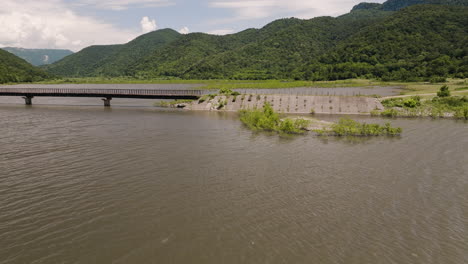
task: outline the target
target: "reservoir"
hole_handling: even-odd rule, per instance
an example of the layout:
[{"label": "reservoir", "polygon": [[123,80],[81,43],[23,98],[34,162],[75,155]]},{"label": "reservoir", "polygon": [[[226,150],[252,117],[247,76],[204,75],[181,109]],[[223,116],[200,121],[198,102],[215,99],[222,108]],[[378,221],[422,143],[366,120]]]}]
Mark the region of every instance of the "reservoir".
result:
[{"label": "reservoir", "polygon": [[[24,99],[1,97],[0,106],[0,263],[326,263],[454,263],[468,263],[468,123],[464,121],[421,119],[400,119],[390,120],[359,116],[352,117],[363,122],[391,123],[404,129],[402,136],[393,138],[349,139],[325,138],[309,135],[286,138],[275,135],[253,133],[242,126],[235,113],[177,111],[151,107],[155,100],[114,99],[112,108],[105,109],[98,98],[37,98],[31,107],[24,106]],[[317,117],[331,122],[341,116],[326,115]]]}]

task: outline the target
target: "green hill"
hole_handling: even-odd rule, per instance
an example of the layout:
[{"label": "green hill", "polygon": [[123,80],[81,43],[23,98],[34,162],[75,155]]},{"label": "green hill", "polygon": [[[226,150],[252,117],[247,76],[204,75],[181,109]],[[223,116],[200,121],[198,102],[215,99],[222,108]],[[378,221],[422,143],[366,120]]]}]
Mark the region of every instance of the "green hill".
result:
[{"label": "green hill", "polygon": [[468,7],[422,5],[407,8],[398,12],[379,23],[368,27],[351,37],[347,41],[342,43],[335,49],[322,56],[319,61],[308,68],[309,72],[314,72],[313,79],[323,80],[352,78],[360,76],[372,78],[381,78],[385,80],[408,80],[429,79],[433,77],[446,77],[450,76],[464,78],[468,77]]},{"label": "green hill", "polygon": [[220,36],[197,33],[182,35],[169,29],[157,31],[144,35],[125,45],[89,47],[45,68],[51,73],[63,76],[131,76],[139,78],[150,78],[173,77],[189,79],[290,79],[331,80],[358,77],[379,78],[391,80],[412,80],[429,79],[433,77],[467,77],[467,46],[468,13],[467,0],[390,0],[382,4],[362,3],[354,7],[350,13],[339,17],[322,17],[304,20],[294,18],[277,20],[260,29],[249,29],[235,34]]},{"label": "green hill", "polygon": [[51,65],[46,66],[45,70],[53,74],[61,76],[77,77],[92,76],[119,76],[128,75],[128,70],[132,64],[178,38],[181,34],[171,29],[163,29],[142,35],[126,44],[120,45],[107,45],[93,46],[86,48]]},{"label": "green hill", "polygon": [[37,66],[53,63],[73,53],[73,52],[69,50],[57,49],[29,49],[10,47],[1,48],[25,60],[31,64]]},{"label": "green hill", "polygon": [[[134,65],[134,74],[141,77],[174,76],[184,76],[195,67],[209,58],[212,58],[229,51],[237,50],[250,44],[259,42],[278,32],[282,28],[300,23],[299,19],[284,19],[272,23],[261,30],[253,29],[249,29],[236,34],[221,36],[210,35],[202,33],[196,33],[183,36],[163,49],[157,51],[144,60]],[[205,71],[206,75],[198,78],[214,78],[222,76],[213,76],[217,73]],[[195,77],[195,75],[185,77]]]},{"label": "green hill", "polygon": [[57,62],[53,64],[49,65],[43,67],[46,71],[54,75],[74,77],[79,77],[90,76],[94,75],[95,70],[101,66],[104,59],[113,54],[120,49],[122,45],[103,45],[99,46],[97,45],[88,47]]},{"label": "green hill", "polygon": [[33,66],[24,60],[4,50],[0,49],[0,83],[17,82],[25,82],[38,81],[42,80],[48,77],[46,73],[40,69]]},{"label": "green hill", "polygon": [[403,8],[408,7],[414,5],[422,4],[443,5],[449,5],[468,6],[468,1],[464,0],[389,0],[381,4],[377,3],[370,3],[364,2],[357,5],[351,11],[366,9],[380,10],[387,11],[397,11]]},{"label": "green hill", "polygon": [[187,71],[180,74],[183,78],[226,78],[243,79],[302,78],[303,73],[297,71],[301,66],[313,60],[353,34],[369,24],[382,19],[391,13],[379,11],[362,11],[336,18],[328,17],[323,17],[306,20],[288,19],[295,22],[282,27],[274,25],[288,20],[274,22],[263,29],[259,30],[259,34],[271,27],[276,27],[276,31],[265,33],[262,37],[239,48],[206,58],[196,65],[192,65]]}]

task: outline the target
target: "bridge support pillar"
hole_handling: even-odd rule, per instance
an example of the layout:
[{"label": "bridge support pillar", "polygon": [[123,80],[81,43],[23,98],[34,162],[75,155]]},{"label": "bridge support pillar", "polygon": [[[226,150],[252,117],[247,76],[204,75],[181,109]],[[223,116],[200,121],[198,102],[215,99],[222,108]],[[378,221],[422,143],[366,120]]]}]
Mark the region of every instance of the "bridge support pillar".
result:
[{"label": "bridge support pillar", "polygon": [[25,99],[25,104],[28,105],[32,105],[32,98],[34,98],[34,96],[26,96],[22,98]]},{"label": "bridge support pillar", "polygon": [[102,99],[104,103],[105,108],[106,107],[110,107],[111,105],[110,103],[112,99],[111,97],[107,97],[107,98]]}]

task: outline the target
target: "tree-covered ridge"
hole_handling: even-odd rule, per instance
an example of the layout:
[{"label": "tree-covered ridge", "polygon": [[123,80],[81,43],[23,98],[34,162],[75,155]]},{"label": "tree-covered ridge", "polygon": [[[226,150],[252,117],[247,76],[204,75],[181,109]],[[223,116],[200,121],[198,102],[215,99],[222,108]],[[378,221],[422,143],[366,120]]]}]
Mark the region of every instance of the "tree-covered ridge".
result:
[{"label": "tree-covered ridge", "polygon": [[4,50],[0,49],[0,83],[17,82],[26,82],[39,81],[44,79],[49,76],[43,71],[33,66],[24,60]]},{"label": "tree-covered ridge", "polygon": [[445,5],[449,5],[468,6],[468,1],[464,0],[389,0],[381,4],[377,3],[370,3],[364,2],[357,5],[353,7],[352,11],[365,9],[369,9],[389,11],[397,11],[406,7],[414,5],[422,4]]},{"label": "tree-covered ridge", "polygon": [[92,76],[95,74],[95,70],[101,66],[102,66],[104,59],[113,54],[122,47],[120,45],[99,45],[94,46],[90,46],[55,63],[50,65],[44,66],[44,69],[48,72],[54,75],[65,76],[75,76],[77,77]]},{"label": "tree-covered ridge", "polygon": [[45,67],[47,71],[53,74],[61,76],[71,76],[75,77],[94,76],[124,76],[129,75],[129,70],[131,65],[147,56],[153,52],[178,38],[181,34],[171,29],[163,29],[142,35],[126,44],[120,45],[101,45],[88,47],[53,64]]},{"label": "tree-covered ridge", "polygon": [[12,47],[1,48],[25,60],[31,64],[37,66],[53,63],[69,55],[73,54],[73,52],[69,50],[57,49],[28,49]]},{"label": "tree-covered ridge", "polygon": [[[170,29],[156,31],[142,36],[124,45],[89,47],[46,68],[52,73],[63,76],[127,76],[143,78],[226,79],[287,79],[310,80],[333,80],[359,77],[389,80],[428,80],[435,77],[468,77],[466,51],[467,44],[468,12],[465,0],[390,0],[382,4],[363,3],[358,5],[348,14],[338,17],[322,17],[304,20],[294,18],[277,20],[260,29],[249,29],[235,34],[220,36],[198,33],[182,35]],[[423,5],[427,3],[433,3],[438,5]]]},{"label": "tree-covered ridge", "polygon": [[327,80],[351,78],[361,76],[372,78],[380,78],[386,80],[401,80],[408,81],[412,80],[429,79],[433,77],[457,77],[464,78],[468,77],[468,7],[421,5],[403,9],[380,23],[368,27],[341,44],[333,50],[322,56],[318,62],[310,66],[309,71],[314,73],[312,79]]},{"label": "tree-covered ridge", "polygon": [[148,33],[138,37],[126,44],[122,45],[120,49],[104,59],[103,60],[101,66],[95,70],[96,75],[115,76],[126,76],[131,74],[130,70],[130,66],[157,50],[177,39],[181,34],[171,29],[164,29],[154,32]]},{"label": "tree-covered ridge", "polygon": [[[183,37],[135,67],[137,76],[150,77],[172,76],[190,79],[274,79],[331,80],[361,77],[376,78],[387,80],[429,80],[435,77],[456,77],[465,78],[468,74],[466,67],[467,27],[468,12],[466,7],[418,5],[395,12],[376,10],[356,10],[339,18],[323,17],[309,20],[285,19],[275,22],[260,30],[251,32],[249,36],[253,39],[249,44],[237,45],[216,45],[236,35],[224,36],[195,35]],[[270,27],[275,27],[274,31],[261,33]]]},{"label": "tree-covered ridge", "polygon": [[312,61],[367,25],[385,17],[388,13],[378,11],[374,12],[364,11],[359,13],[350,14],[336,18],[328,17],[322,17],[309,20],[298,20],[294,19],[295,23],[275,32],[241,47],[208,57],[196,64],[191,66],[189,70],[180,74],[185,78],[223,78],[246,79],[303,78],[302,66]]}]

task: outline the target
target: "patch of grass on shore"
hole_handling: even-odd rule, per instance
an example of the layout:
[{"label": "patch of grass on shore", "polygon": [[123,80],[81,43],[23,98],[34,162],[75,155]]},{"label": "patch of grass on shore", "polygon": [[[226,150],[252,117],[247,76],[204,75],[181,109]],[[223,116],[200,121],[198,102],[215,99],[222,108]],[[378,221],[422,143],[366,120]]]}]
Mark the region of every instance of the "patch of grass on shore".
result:
[{"label": "patch of grass on shore", "polygon": [[[468,120],[468,96],[465,95],[461,96],[452,96],[446,85],[440,88],[437,97],[430,98],[423,100],[420,96],[415,96],[403,98],[394,98],[383,100],[382,103],[386,108],[384,111],[380,112],[381,115],[387,117],[395,117],[399,116],[406,117],[420,117],[429,116],[434,118],[439,117],[450,117]],[[373,111],[372,115],[377,115]]]},{"label": "patch of grass on shore", "polygon": [[376,124],[371,124],[361,123],[351,119],[347,118],[341,118],[337,124],[330,125],[331,127],[323,129],[315,130],[319,135],[340,136],[357,136],[361,137],[378,136],[396,136],[402,134],[402,128],[398,127],[392,127],[390,123],[387,123],[383,126]]},{"label": "patch of grass on shore", "polygon": [[303,119],[296,119],[294,120],[289,118],[281,119],[278,113],[275,112],[269,103],[265,103],[264,107],[260,111],[259,109],[249,110],[242,110],[238,113],[240,113],[240,121],[250,129],[254,131],[260,131],[277,132],[283,134],[301,134],[305,133],[310,121]]},{"label": "patch of grass on shore", "polygon": [[441,83],[419,82],[402,83],[398,82],[393,82],[394,85],[403,87],[403,92],[402,90],[401,95],[409,95],[432,94],[436,94],[439,90],[442,85],[446,85],[452,89],[457,92],[462,91],[468,88],[468,79],[447,79],[446,82]]}]

